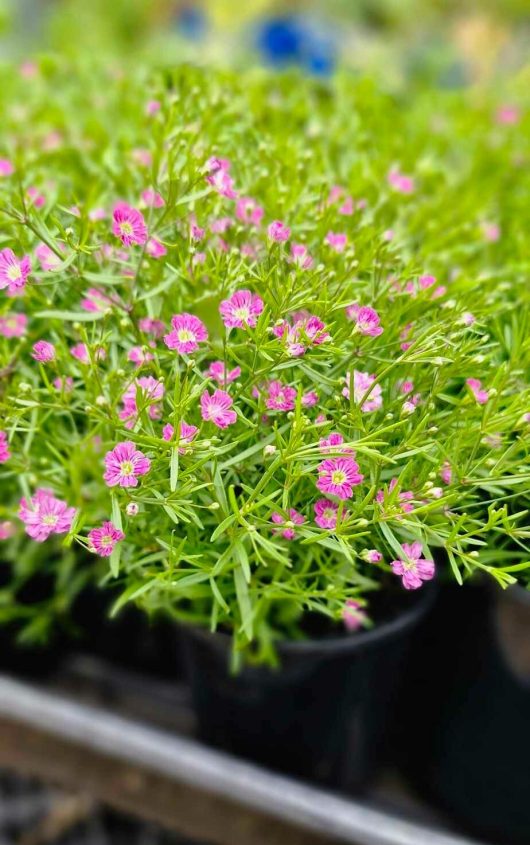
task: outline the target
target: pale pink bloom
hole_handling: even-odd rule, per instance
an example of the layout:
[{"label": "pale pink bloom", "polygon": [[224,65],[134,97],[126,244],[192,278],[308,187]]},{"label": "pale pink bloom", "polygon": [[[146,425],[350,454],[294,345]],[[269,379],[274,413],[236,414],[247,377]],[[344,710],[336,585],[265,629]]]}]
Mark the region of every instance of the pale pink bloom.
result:
[{"label": "pale pink bloom", "polygon": [[150,167],[152,164],[152,156],[150,151],[144,148],[137,148],[132,150],[132,157],[135,162],[141,166],[146,167]]},{"label": "pale pink bloom", "polygon": [[391,229],[388,229],[383,232],[383,239],[388,242],[392,241],[394,239],[395,235],[395,230]]},{"label": "pale pink bloom", "polygon": [[166,329],[165,324],[160,320],[147,317],[140,319],[138,325],[140,330],[146,334],[149,334],[156,338],[161,338]]},{"label": "pale pink bloom", "polygon": [[288,227],[280,220],[274,220],[268,227],[267,232],[269,239],[275,242],[286,242],[291,237],[291,229]]},{"label": "pale pink bloom", "polygon": [[496,116],[496,122],[501,125],[516,125],[520,119],[520,109],[516,106],[505,104],[507,105],[502,105],[497,109]]},{"label": "pale pink bloom", "polygon": [[[60,266],[62,262],[61,258],[54,253],[46,244],[40,243],[35,250],[35,254],[43,270],[48,271],[54,271]],[[65,247],[61,243],[60,248],[65,253]]]},{"label": "pale pink bloom", "polygon": [[316,405],[319,400],[319,394],[315,391],[309,391],[301,395],[301,403],[303,407],[312,407]]},{"label": "pale pink bloom", "polygon": [[134,443],[130,441],[125,441],[117,444],[112,451],[107,452],[104,459],[105,467],[104,480],[108,486],[134,487],[138,486],[138,477],[142,476],[149,472],[151,465],[150,459],[137,449]]},{"label": "pale pink bloom", "polygon": [[142,347],[138,346],[133,346],[129,351],[127,356],[129,361],[135,364],[136,367],[139,367],[151,360],[153,360],[154,356],[152,353]]},{"label": "pale pink bloom", "polygon": [[329,231],[325,238],[325,242],[331,247],[338,253],[342,253],[346,247],[347,243],[347,235],[344,233],[336,233]]},{"label": "pale pink bloom", "polygon": [[149,188],[144,190],[141,194],[141,199],[146,206],[154,208],[160,208],[165,206],[165,201],[161,195],[154,190]]},{"label": "pale pink bloom", "polygon": [[[414,505],[411,503],[414,498],[414,493],[411,491],[399,491],[397,497],[400,509],[404,513],[411,513],[414,509]],[[384,504],[388,496],[391,496],[398,483],[397,478],[393,478],[388,485],[388,492],[387,494],[383,488],[376,493],[375,501],[379,504]]]},{"label": "pale pink bloom", "polygon": [[367,618],[360,602],[348,598],[342,611],[342,618],[346,629],[350,632],[354,632],[360,629],[365,623]]},{"label": "pale pink bloom", "polygon": [[[376,380],[376,376],[365,372],[354,370],[353,377],[353,397],[356,404],[360,404],[364,396]],[[367,413],[375,411],[382,407],[382,390],[380,384],[375,384],[368,396],[361,406],[361,411]],[[348,399],[350,399],[351,381],[351,374],[348,374],[345,378],[346,385],[343,389],[342,393]]]},{"label": "pale pink bloom", "polygon": [[[188,424],[181,419],[179,427],[179,454],[185,454],[186,450],[186,446],[190,445],[195,438],[198,432],[198,428],[196,426]],[[163,439],[166,441],[171,441],[174,436],[174,426],[169,423],[163,427]]]},{"label": "pale pink bloom", "polygon": [[340,215],[347,216],[351,216],[354,212],[354,205],[352,197],[347,197],[338,210]]},{"label": "pale pink bloom", "polygon": [[489,398],[489,392],[482,388],[482,384],[480,380],[473,378],[469,378],[466,380],[466,384],[470,389],[474,396],[474,397],[478,404],[486,404]]},{"label": "pale pink bloom", "polygon": [[297,534],[294,529],[294,525],[300,525],[304,523],[305,519],[302,514],[291,508],[288,513],[288,521],[280,512],[273,512],[271,515],[271,521],[278,525],[284,526],[283,531],[274,531],[273,534],[280,534],[281,537],[287,540],[293,540]]},{"label": "pale pink bloom", "polygon": [[313,259],[309,253],[306,245],[291,243],[291,257],[292,263],[303,269],[310,269],[313,267],[314,263]]},{"label": "pale pink bloom", "polygon": [[412,341],[410,338],[413,327],[413,323],[409,323],[404,327],[400,333],[400,338],[403,342],[400,344],[400,348],[404,351],[408,350],[412,345]]},{"label": "pale pink bloom", "polygon": [[274,380],[268,383],[267,388],[266,407],[271,410],[289,411],[294,409],[297,395],[296,389],[284,384],[278,380]]},{"label": "pale pink bloom", "polygon": [[12,313],[0,318],[0,334],[6,338],[23,337],[26,332],[28,320],[25,314],[21,313]]},{"label": "pale pink bloom", "polygon": [[403,381],[400,387],[400,391],[404,394],[406,394],[411,393],[414,389],[414,384],[412,380],[407,380]]},{"label": "pale pink bloom", "polygon": [[229,251],[230,247],[227,241],[221,237],[218,237],[217,240],[216,244],[217,244],[216,248],[220,251],[225,253]]},{"label": "pale pink bloom", "polygon": [[26,527],[26,532],[30,537],[38,542],[43,542],[52,534],[61,534],[70,531],[76,512],[75,507],[69,507],[64,501],[57,499],[52,491],[46,488],[39,488],[29,500],[22,498],[20,502],[19,517],[24,523]]},{"label": "pale pink bloom", "polygon": [[46,199],[44,195],[40,193],[36,187],[32,186],[27,189],[26,194],[28,198],[35,208],[41,208],[45,205]]},{"label": "pale pink bloom", "polygon": [[440,477],[445,484],[451,484],[452,480],[452,468],[450,463],[447,460],[442,466],[440,473]]},{"label": "pale pink bloom", "polygon": [[355,328],[363,335],[376,337],[383,333],[383,329],[380,325],[380,318],[377,312],[372,308],[368,306],[360,306],[356,302],[346,307],[346,314],[349,319],[355,322]]},{"label": "pale pink bloom", "polygon": [[180,354],[190,354],[196,351],[199,347],[199,343],[208,341],[208,333],[204,323],[194,315],[187,313],[177,315],[174,315],[171,320],[172,330],[164,336],[164,342],[168,348],[177,350]]},{"label": "pale pink bloom", "polygon": [[36,342],[33,346],[32,357],[40,363],[48,363],[56,359],[56,351],[53,344],[44,340]]},{"label": "pale pink bloom", "polygon": [[14,167],[12,163],[8,159],[4,158],[0,158],[0,177],[8,177],[14,173]]},{"label": "pale pink bloom", "polygon": [[244,328],[248,327],[255,328],[258,319],[264,308],[264,304],[261,298],[257,294],[253,294],[250,290],[245,289],[236,291],[229,299],[221,301],[219,309],[224,325],[228,328]]},{"label": "pale pink bloom", "polygon": [[113,213],[113,220],[112,231],[114,235],[120,239],[125,246],[130,246],[134,244],[142,245],[146,243],[148,236],[146,224],[143,216],[141,212],[124,202],[119,202],[115,207]]},{"label": "pale pink bloom", "polygon": [[318,467],[319,476],[316,485],[319,490],[324,493],[334,495],[341,499],[346,499],[353,496],[353,487],[362,483],[364,476],[359,473],[359,467],[355,460],[349,456],[334,458],[328,458],[321,462]]},{"label": "pale pink bloom", "polygon": [[236,204],[236,217],[244,223],[251,225],[259,225],[264,215],[264,209],[256,203],[254,199],[250,197],[239,198]]},{"label": "pale pink bloom", "polygon": [[500,238],[501,232],[500,227],[497,223],[484,221],[481,225],[482,233],[485,240],[489,242],[497,242]]},{"label": "pale pink bloom", "polygon": [[5,463],[11,456],[9,449],[7,435],[5,431],[0,430],[0,464]]},{"label": "pale pink bloom", "polygon": [[197,225],[196,223],[192,222],[190,225],[190,235],[191,239],[195,241],[199,241],[203,239],[205,234],[205,229]]},{"label": "pale pink bloom", "polygon": [[345,194],[345,189],[339,185],[335,185],[331,187],[328,197],[327,202],[328,206],[333,204],[343,197]]},{"label": "pale pink bloom", "polygon": [[328,499],[323,498],[316,501],[314,505],[315,518],[315,522],[321,529],[333,530],[337,527],[338,508],[338,504]]},{"label": "pale pink bloom", "polygon": [[26,79],[31,79],[37,76],[39,69],[37,63],[31,60],[26,60],[20,64],[19,71],[21,76]]},{"label": "pale pink bloom", "polygon": [[19,260],[10,248],[4,248],[0,253],[0,290],[7,287],[9,294],[16,294],[24,288],[28,277],[31,271],[31,263],[30,258],[27,254]]},{"label": "pale pink bloom", "polygon": [[196,252],[192,257],[191,263],[193,267],[201,265],[205,263],[207,258],[206,253],[202,252]]},{"label": "pale pink bloom", "polygon": [[105,219],[107,215],[105,209],[101,207],[90,210],[88,216],[89,220],[96,222]]},{"label": "pale pink bloom", "polygon": [[146,105],[146,115],[152,116],[159,112],[161,108],[161,102],[153,99],[148,101]]},{"label": "pale pink bloom", "polygon": [[381,552],[375,549],[367,549],[363,551],[362,556],[367,562],[374,564],[381,562],[383,560],[383,556]]},{"label": "pale pink bloom", "polygon": [[215,361],[210,364],[206,374],[218,382],[221,386],[225,386],[240,377],[241,371],[241,367],[236,367],[226,372],[225,366],[223,361]]},{"label": "pale pink bloom", "polygon": [[258,250],[253,244],[249,243],[244,243],[241,247],[240,252],[243,257],[246,257],[252,260],[258,260],[259,255]]},{"label": "pale pink bloom", "polygon": [[167,250],[165,246],[155,237],[151,237],[147,242],[146,247],[146,253],[151,257],[157,259],[162,257],[167,254]]},{"label": "pale pink bloom", "polygon": [[9,521],[5,521],[0,524],[0,540],[5,540],[10,538],[14,533],[14,525]]},{"label": "pale pink bloom", "polygon": [[64,391],[65,393],[72,392],[74,383],[72,377],[68,376],[61,376],[53,379],[53,386],[59,391]]},{"label": "pale pink bloom", "polygon": [[468,312],[464,312],[461,318],[461,322],[467,327],[469,327],[473,325],[476,321],[476,319],[472,313]]},{"label": "pale pink bloom", "polygon": [[[82,343],[79,343],[70,349],[71,355],[82,363],[86,364],[90,364],[90,353],[86,344]],[[94,350],[94,358],[96,361],[105,359],[106,353],[102,347],[99,347]]]},{"label": "pale pink bloom", "polygon": [[429,274],[425,274],[419,277],[418,282],[419,289],[424,290],[428,289],[433,286],[436,282],[436,277]]},{"label": "pale pink bloom", "polygon": [[126,512],[127,516],[132,517],[134,517],[138,515],[139,511],[139,505],[135,502],[129,502],[126,507]]},{"label": "pale pink bloom", "polygon": [[88,533],[89,546],[89,550],[97,554],[102,557],[109,557],[112,553],[116,544],[125,538],[125,534],[120,530],[116,528],[112,522],[108,521],[103,523],[101,527],[93,529]]},{"label": "pale pink bloom", "polygon": [[405,589],[412,590],[420,588],[423,582],[432,579],[435,574],[435,566],[433,560],[427,560],[422,558],[423,551],[421,542],[415,542],[411,544],[405,543],[402,544],[403,558],[392,561],[390,565],[394,574],[400,576]]},{"label": "pale pink bloom", "polygon": [[165,390],[164,383],[151,376],[137,378],[128,388],[122,396],[123,409],[119,414],[120,419],[125,420],[125,427],[129,429],[133,428],[138,417],[139,411],[137,401],[139,396],[142,410],[147,409],[150,419],[158,419],[161,414],[158,404],[163,398]]},{"label": "pale pink bloom", "polygon": [[94,313],[98,313],[105,312],[115,304],[112,298],[111,298],[101,291],[95,288],[90,288],[86,293],[85,297],[81,301],[80,306],[83,310]]},{"label": "pale pink bloom", "polygon": [[223,234],[228,229],[232,226],[233,222],[232,218],[228,217],[223,217],[212,221],[210,224],[210,229],[212,233],[217,234]]},{"label": "pale pink bloom", "polygon": [[293,357],[299,357],[305,354],[308,347],[313,345],[317,346],[329,340],[331,336],[325,330],[325,324],[318,318],[312,315],[306,314],[293,315],[295,318],[291,325],[287,320],[280,320],[273,328],[274,335],[282,340],[285,345],[287,353]]},{"label": "pale pink bloom", "polygon": [[415,184],[413,178],[401,173],[399,169],[394,168],[389,171],[387,178],[389,185],[396,191],[403,194],[408,195],[413,193],[415,189]]},{"label": "pale pink bloom", "polygon": [[445,295],[447,291],[446,287],[442,285],[443,286],[440,286],[436,287],[432,294],[431,299],[435,300]]},{"label": "pale pink bloom", "polygon": [[231,165],[229,160],[216,157],[211,157],[207,163],[208,172],[206,176],[206,181],[222,196],[229,199],[234,199],[238,196],[234,189],[234,183],[232,178],[229,173]]},{"label": "pale pink bloom", "polygon": [[201,415],[203,420],[210,421],[219,428],[223,429],[235,423],[237,419],[237,415],[235,411],[231,409],[233,401],[229,394],[222,390],[216,389],[212,395],[206,390],[202,393],[200,401],[201,405]]}]

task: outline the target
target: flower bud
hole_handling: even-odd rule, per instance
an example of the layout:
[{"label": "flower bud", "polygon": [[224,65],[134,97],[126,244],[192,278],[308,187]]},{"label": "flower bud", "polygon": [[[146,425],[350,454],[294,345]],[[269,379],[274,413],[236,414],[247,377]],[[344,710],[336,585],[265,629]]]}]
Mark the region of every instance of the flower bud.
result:
[{"label": "flower bud", "polygon": [[139,511],[139,507],[137,503],[133,502],[129,502],[126,507],[126,512],[127,516],[131,517],[135,517],[138,513]]}]

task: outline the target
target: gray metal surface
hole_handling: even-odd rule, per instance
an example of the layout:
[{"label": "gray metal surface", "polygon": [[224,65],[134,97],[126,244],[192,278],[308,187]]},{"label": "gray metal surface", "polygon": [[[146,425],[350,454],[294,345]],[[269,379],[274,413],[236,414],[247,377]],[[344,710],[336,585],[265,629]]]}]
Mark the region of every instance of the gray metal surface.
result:
[{"label": "gray metal surface", "polygon": [[171,780],[210,794],[226,798],[248,808],[294,824],[309,832],[320,833],[340,841],[362,845],[480,845],[468,839],[437,831],[370,808],[357,801],[348,800],[269,772],[192,741],[85,704],[73,701],[6,677],[0,677],[0,716],[99,752],[118,760],[149,769]]}]

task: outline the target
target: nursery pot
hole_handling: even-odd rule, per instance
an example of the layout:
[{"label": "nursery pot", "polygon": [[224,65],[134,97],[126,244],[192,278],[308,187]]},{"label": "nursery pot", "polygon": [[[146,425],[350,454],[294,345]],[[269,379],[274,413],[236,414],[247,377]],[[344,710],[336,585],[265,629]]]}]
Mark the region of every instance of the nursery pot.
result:
[{"label": "nursery pot", "polygon": [[414,713],[402,714],[403,736],[421,738],[416,742],[408,742],[403,756],[404,766],[420,791],[474,834],[495,843],[529,845],[530,836],[530,593],[515,585],[504,591],[496,587],[481,585],[463,588],[453,587],[442,590],[434,613],[418,639],[419,651],[415,654],[408,693],[418,703]]},{"label": "nursery pot", "polygon": [[418,594],[407,594],[408,605],[394,617],[370,630],[301,641],[285,641],[278,644],[280,668],[247,667],[237,674],[231,674],[229,667],[231,640],[225,633],[212,634],[198,627],[183,627],[181,631],[183,649],[201,738],[210,744],[287,774],[346,791],[361,791],[369,782],[383,751],[385,738],[394,710],[394,700],[402,664],[415,628],[432,603],[435,589],[430,585]]}]

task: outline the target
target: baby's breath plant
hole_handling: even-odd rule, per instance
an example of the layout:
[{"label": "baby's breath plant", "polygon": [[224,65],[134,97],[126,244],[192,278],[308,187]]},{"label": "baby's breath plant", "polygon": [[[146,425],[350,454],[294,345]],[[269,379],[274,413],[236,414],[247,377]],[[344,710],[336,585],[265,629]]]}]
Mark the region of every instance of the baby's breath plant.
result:
[{"label": "baby's breath plant", "polygon": [[[395,601],[445,570],[460,583],[481,571],[506,587],[528,566],[523,491],[528,482],[529,355],[524,218],[528,126],[522,102],[515,121],[499,119],[499,98],[462,91],[402,103],[365,81],[345,76],[324,85],[290,76],[209,74],[187,67],[154,73],[78,66],[74,69],[47,60],[21,79],[4,71],[7,146],[1,151],[0,352],[0,517],[3,553],[17,586],[35,545],[50,552],[36,557],[55,574],[56,602],[65,606],[90,577],[120,589],[116,610],[128,601],[191,623],[231,632],[238,652],[257,642],[265,659],[274,639],[301,637],[308,614],[351,628],[376,624],[378,594]],[[25,615],[12,584],[2,594],[10,616]]]}]

